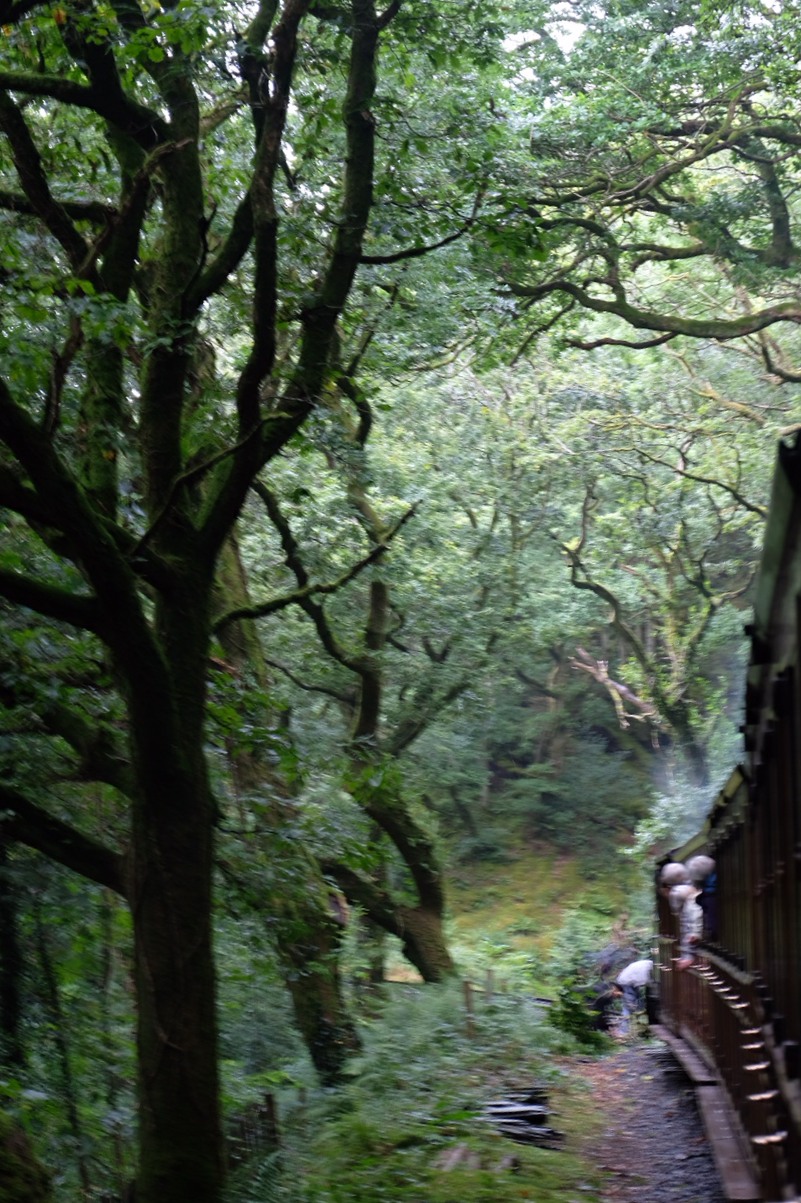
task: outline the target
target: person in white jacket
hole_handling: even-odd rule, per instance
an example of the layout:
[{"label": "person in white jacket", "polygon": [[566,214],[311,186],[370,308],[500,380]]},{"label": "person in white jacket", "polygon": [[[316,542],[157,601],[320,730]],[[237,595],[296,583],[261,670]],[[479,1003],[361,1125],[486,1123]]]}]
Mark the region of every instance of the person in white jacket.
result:
[{"label": "person in white jacket", "polygon": [[620,989],[622,996],[622,1020],[619,1031],[621,1035],[628,1035],[630,1027],[631,1016],[636,1012],[643,1009],[645,989],[653,974],[653,961],[649,959],[640,959],[629,964],[618,974],[615,980],[615,985]]},{"label": "person in white jacket", "polygon": [[680,929],[679,950],[679,958],[676,964],[677,969],[682,970],[689,968],[696,959],[696,946],[702,938],[704,919],[703,911],[697,900],[702,888],[692,882],[675,886],[670,890],[669,899],[671,910],[679,916]]}]

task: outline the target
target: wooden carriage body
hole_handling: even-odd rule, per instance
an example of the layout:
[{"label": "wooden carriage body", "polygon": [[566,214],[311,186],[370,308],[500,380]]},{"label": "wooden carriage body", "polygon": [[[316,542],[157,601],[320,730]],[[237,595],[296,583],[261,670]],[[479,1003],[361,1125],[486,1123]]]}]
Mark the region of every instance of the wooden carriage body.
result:
[{"label": "wooden carriage body", "polygon": [[745,698],[744,763],[736,768],[716,798],[701,832],[666,858],[684,861],[696,853],[708,853],[716,862],[713,930],[707,932],[697,963],[688,969],[678,969],[677,920],[658,891],[660,1022],[714,1070],[731,1106],[741,1151],[752,1166],[760,1200],[801,1199],[801,661],[801,446],[780,446],[756,592],[753,622],[746,630],[751,646]]}]

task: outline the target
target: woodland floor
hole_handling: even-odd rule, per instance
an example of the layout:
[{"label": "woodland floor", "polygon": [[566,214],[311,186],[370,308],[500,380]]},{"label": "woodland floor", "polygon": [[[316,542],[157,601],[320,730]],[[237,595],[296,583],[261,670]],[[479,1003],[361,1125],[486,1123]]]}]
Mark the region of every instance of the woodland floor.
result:
[{"label": "woodland floor", "polygon": [[581,1059],[575,1068],[587,1085],[599,1110],[607,1117],[603,1130],[586,1139],[581,1151],[609,1177],[599,1197],[622,1203],[727,1203],[696,1105],[693,1087],[664,1044],[656,1039],[640,1039],[601,1059]]}]

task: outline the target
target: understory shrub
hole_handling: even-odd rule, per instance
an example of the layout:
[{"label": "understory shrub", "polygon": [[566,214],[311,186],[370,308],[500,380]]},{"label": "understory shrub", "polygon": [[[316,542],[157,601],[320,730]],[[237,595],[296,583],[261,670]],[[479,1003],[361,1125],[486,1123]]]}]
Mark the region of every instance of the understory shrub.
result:
[{"label": "understory shrub", "polygon": [[[587,1178],[589,1171],[569,1152],[515,1144],[499,1134],[482,1113],[485,1104],[513,1089],[556,1086],[564,1076],[553,1050],[564,1047],[536,1000],[524,994],[475,994],[469,1014],[461,981],[437,985],[386,984],[380,1009],[362,1022],[363,1051],[353,1063],[350,1080],[340,1088],[278,1094],[281,1151],[244,1166],[230,1186],[230,1203],[421,1203],[505,1203],[530,1197],[535,1183],[537,1203],[563,1203],[566,1191]],[[445,1169],[445,1163],[458,1153],[463,1158],[455,1168]]]}]

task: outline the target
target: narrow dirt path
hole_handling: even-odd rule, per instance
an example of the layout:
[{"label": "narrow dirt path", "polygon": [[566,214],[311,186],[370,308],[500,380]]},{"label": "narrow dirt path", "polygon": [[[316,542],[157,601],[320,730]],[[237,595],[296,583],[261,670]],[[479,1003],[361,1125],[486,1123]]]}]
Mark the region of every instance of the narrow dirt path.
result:
[{"label": "narrow dirt path", "polygon": [[603,1132],[588,1138],[581,1151],[609,1176],[600,1198],[621,1203],[727,1203],[696,1105],[694,1090],[668,1049],[658,1039],[641,1039],[604,1058],[583,1060],[576,1068],[590,1090],[597,1106],[606,1118]]}]

